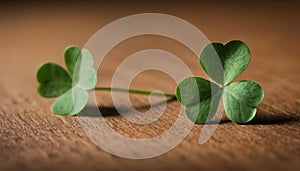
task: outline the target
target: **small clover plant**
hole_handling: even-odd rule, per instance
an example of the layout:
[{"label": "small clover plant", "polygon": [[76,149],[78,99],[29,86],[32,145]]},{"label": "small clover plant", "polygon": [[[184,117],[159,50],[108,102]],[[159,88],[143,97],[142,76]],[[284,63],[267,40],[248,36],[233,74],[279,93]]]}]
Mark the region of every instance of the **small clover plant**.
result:
[{"label": "small clover plant", "polygon": [[65,61],[68,71],[58,65],[54,63],[46,63],[40,67],[37,73],[37,79],[39,83],[38,90],[39,94],[44,97],[50,98],[54,97],[58,97],[51,107],[51,111],[56,114],[67,115],[72,115],[76,114],[82,110],[85,106],[87,104],[88,96],[87,90],[90,90],[94,88],[97,82],[97,75],[95,70],[93,66],[94,64],[93,58],[90,52],[85,49],[81,50],[75,46],[71,46],[65,50],[64,57]]},{"label": "small clover plant", "polygon": [[221,98],[223,99],[225,112],[230,120],[237,123],[248,123],[255,115],[257,106],[261,103],[264,95],[262,87],[257,82],[249,80],[244,80],[232,83],[231,81],[241,74],[246,68],[250,61],[250,52],[246,44],[237,40],[233,40],[224,45],[220,43],[211,43],[204,47],[200,55],[200,65],[206,73],[214,82],[212,82],[200,77],[192,77],[186,78],[179,83],[176,88],[176,94],[160,93],[153,93],[149,91],[138,90],[108,87],[95,87],[97,82],[97,76],[92,55],[87,49],[80,50],[77,46],[71,46],[66,49],[64,54],[64,58],[67,70],[54,63],[47,63],[41,66],[37,73],[37,80],[39,84],[38,91],[41,96],[48,98],[58,97],[51,107],[51,111],[56,114],[65,115],[74,115],[80,112],[86,106],[88,99],[88,90],[116,91],[148,95],[166,96],[177,99],[185,108],[187,116],[195,123],[202,124],[211,119],[216,112]]},{"label": "small clover plant", "polygon": [[86,106],[88,99],[88,90],[112,91],[127,92],[137,94],[163,96],[175,98],[176,96],[173,94],[152,92],[148,91],[129,89],[106,87],[95,87],[97,82],[97,74],[94,68],[94,62],[92,54],[86,49],[81,50],[75,46],[71,46],[65,49],[64,55],[64,59],[67,69],[67,71],[60,66],[54,63],[49,62],[44,64],[38,69],[37,74],[37,80],[39,84],[37,90],[40,95],[47,98],[51,98],[58,97],[51,107],[51,111],[56,114],[63,115],[74,115],[78,113]]},{"label": "small clover plant", "polygon": [[261,102],[264,96],[264,93],[262,88],[257,82],[249,80],[244,80],[231,83],[231,81],[241,74],[247,67],[250,61],[250,52],[246,44],[237,40],[233,40],[224,45],[220,43],[211,43],[204,47],[200,55],[199,61],[201,66],[205,72],[214,82],[212,82],[200,77],[190,77],[183,80],[179,83],[176,89],[176,94],[177,98],[185,108],[187,116],[195,123],[202,124],[211,119],[216,112],[221,98],[222,98],[226,115],[232,121],[238,123],[246,123],[253,119],[256,113],[256,108]]}]

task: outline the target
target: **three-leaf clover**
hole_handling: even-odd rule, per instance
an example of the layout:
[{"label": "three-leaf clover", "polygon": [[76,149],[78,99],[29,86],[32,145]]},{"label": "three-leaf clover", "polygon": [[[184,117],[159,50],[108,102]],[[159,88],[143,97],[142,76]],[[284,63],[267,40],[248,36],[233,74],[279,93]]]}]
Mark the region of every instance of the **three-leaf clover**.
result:
[{"label": "three-leaf clover", "polygon": [[231,83],[231,81],[241,74],[249,64],[251,55],[247,45],[241,41],[233,40],[224,45],[220,43],[211,43],[204,47],[200,55],[199,63],[205,72],[215,83],[209,81],[200,77],[190,77],[185,79],[179,83],[176,89],[176,95],[181,104],[185,106],[186,113],[191,120],[196,123],[204,123],[212,118],[216,112],[218,106],[221,98],[222,98],[226,115],[232,121],[238,123],[246,123],[253,119],[256,113],[256,108],[261,102],[264,96],[264,93],[262,88],[257,82],[249,80],[244,80]]},{"label": "three-leaf clover", "polygon": [[93,65],[94,65],[93,57],[89,51],[85,49],[81,50],[75,46],[70,46],[65,50],[64,54],[64,58],[66,66],[68,70],[67,72],[64,68],[54,63],[46,63],[40,67],[37,73],[37,79],[39,84],[38,91],[41,96],[49,98],[58,97],[51,107],[51,111],[56,114],[65,115],[73,115],[78,113],[84,108],[87,103],[88,99],[88,91],[94,88],[97,82],[97,75]]}]

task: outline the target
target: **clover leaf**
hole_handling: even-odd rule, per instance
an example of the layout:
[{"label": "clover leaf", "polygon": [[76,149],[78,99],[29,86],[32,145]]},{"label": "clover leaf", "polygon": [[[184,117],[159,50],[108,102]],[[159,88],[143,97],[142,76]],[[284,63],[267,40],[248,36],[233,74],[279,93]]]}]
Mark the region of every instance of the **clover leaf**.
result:
[{"label": "clover leaf", "polygon": [[216,112],[218,106],[222,97],[226,116],[232,121],[238,123],[246,123],[253,119],[255,115],[257,106],[260,104],[263,98],[264,94],[262,87],[256,81],[245,80],[231,83],[231,81],[241,74],[247,67],[250,61],[250,51],[244,42],[237,40],[233,40],[224,45],[220,43],[211,43],[204,47],[200,55],[199,61],[201,66],[206,73],[215,83],[209,81],[199,77],[190,77],[183,80],[179,83],[176,89],[176,96],[180,103],[185,106],[187,116],[195,123],[204,123],[212,118]]},{"label": "clover leaf", "polygon": [[256,111],[256,107],[260,104],[262,100],[264,95],[262,87],[257,83],[254,81],[247,80],[243,80],[238,82],[234,82],[230,84],[224,88],[223,99],[225,111],[227,115],[228,118],[233,121],[239,123],[245,123],[250,121],[255,115]]},{"label": "clover leaf", "polygon": [[39,84],[38,89],[39,94],[44,97],[50,98],[54,97],[58,97],[51,107],[51,111],[56,114],[65,115],[73,115],[78,113],[84,108],[87,103],[88,95],[87,91],[94,88],[97,82],[97,76],[96,71],[94,68],[94,63],[92,55],[89,51],[85,49],[81,50],[75,46],[71,46],[65,50],[64,57],[68,72],[60,66],[54,63],[47,63],[43,65],[38,69],[37,74],[37,79]]}]

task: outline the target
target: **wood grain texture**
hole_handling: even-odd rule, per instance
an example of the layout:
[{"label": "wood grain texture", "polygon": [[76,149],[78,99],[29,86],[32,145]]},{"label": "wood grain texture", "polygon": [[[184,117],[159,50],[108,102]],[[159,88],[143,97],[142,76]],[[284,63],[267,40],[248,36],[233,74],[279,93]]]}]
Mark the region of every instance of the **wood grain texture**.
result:
[{"label": "wood grain texture", "polygon": [[[127,2],[107,3],[78,2],[73,4],[69,3],[31,3],[26,5],[4,4],[0,7],[0,53],[1,57],[0,74],[0,170],[131,170],[165,170],[169,169],[188,170],[298,170],[300,163],[300,96],[299,88],[300,82],[299,73],[300,55],[298,46],[300,38],[299,30],[300,2],[240,3],[233,1],[228,3],[173,3],[149,2],[131,3]],[[50,106],[54,99],[42,99],[36,92],[37,83],[35,79],[36,70],[43,62],[52,61],[63,65],[62,52],[67,45],[76,44],[81,47],[98,29],[117,19],[128,15],[143,12],[155,12],[171,14],[189,21],[200,29],[212,41],[226,42],[232,39],[240,39],[247,43],[252,53],[252,60],[248,68],[237,80],[252,79],[260,82],[265,91],[265,97],[253,121],[246,125],[240,125],[229,122],[225,117],[207,144],[199,145],[197,140],[204,125],[195,125],[190,134],[177,147],[165,154],[151,159],[137,160],[124,159],[109,154],[99,148],[89,139],[81,128],[76,117],[64,117],[53,115],[50,111]],[[115,69],[127,56],[142,49],[157,48],[172,52],[185,61],[196,75],[205,76],[193,54],[185,47],[177,42],[158,36],[140,36],[122,42],[110,52],[98,71],[100,85],[109,85]],[[113,128],[124,135],[137,138],[147,138],[159,135],[168,129],[176,120],[180,104],[175,101],[169,102],[166,110],[162,117],[153,123],[145,125],[134,124],[119,116],[112,105],[110,94],[106,92],[99,92],[96,97],[101,110]],[[133,88],[152,90],[157,89],[173,93],[176,84],[168,75],[153,71],[140,74],[132,83]],[[131,100],[136,107],[149,104],[146,96],[131,96]]]}]

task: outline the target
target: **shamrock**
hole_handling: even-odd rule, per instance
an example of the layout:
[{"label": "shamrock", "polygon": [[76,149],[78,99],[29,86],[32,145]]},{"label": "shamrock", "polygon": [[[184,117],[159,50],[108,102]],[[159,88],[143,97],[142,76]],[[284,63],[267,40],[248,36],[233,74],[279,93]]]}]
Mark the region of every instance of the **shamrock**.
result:
[{"label": "shamrock", "polygon": [[64,58],[66,66],[68,71],[58,65],[54,63],[47,63],[43,65],[38,69],[37,74],[37,78],[39,85],[37,90],[40,95],[44,97],[49,98],[58,97],[51,107],[51,111],[56,114],[65,115],[75,115],[83,109],[87,103],[88,99],[88,95],[87,91],[93,89],[97,82],[97,75],[95,70],[93,66],[94,64],[93,58],[90,52],[85,49],[81,50],[75,46],[70,46],[65,50],[64,54]]},{"label": "shamrock", "polygon": [[181,104],[185,106],[185,110],[187,115],[193,122],[202,124],[211,119],[215,113],[222,97],[226,116],[232,121],[238,123],[246,123],[253,119],[256,113],[256,108],[261,102],[264,96],[264,93],[262,88],[257,82],[249,80],[244,80],[231,83],[231,81],[241,74],[249,64],[251,55],[247,45],[241,41],[233,40],[224,45],[220,43],[211,43],[204,47],[200,55],[199,63],[205,72],[214,82],[212,82],[200,77],[190,77],[186,78],[179,83],[176,89],[176,97]]}]

